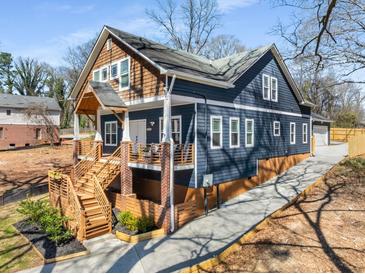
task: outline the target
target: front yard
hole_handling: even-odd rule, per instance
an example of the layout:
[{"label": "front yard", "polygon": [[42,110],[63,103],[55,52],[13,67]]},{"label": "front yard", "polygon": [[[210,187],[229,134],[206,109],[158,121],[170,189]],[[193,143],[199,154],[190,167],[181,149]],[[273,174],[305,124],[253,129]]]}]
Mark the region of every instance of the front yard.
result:
[{"label": "front yard", "polygon": [[268,223],[251,238],[243,242],[238,250],[230,254],[216,267],[201,270],[208,272],[365,272],[365,158],[346,161],[336,166],[331,172],[327,174],[324,181],[310,191],[307,197],[301,198],[293,205],[271,218]]}]

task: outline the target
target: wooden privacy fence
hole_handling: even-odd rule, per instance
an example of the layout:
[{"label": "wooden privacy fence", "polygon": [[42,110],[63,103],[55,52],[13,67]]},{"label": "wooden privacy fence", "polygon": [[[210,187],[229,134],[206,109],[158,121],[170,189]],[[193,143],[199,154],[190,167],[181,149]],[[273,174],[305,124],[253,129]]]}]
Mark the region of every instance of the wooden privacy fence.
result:
[{"label": "wooden privacy fence", "polygon": [[364,135],[354,136],[353,136],[349,139],[348,146],[349,156],[352,157],[365,154],[365,133]]},{"label": "wooden privacy fence", "polygon": [[331,128],[330,133],[330,137],[332,141],[348,142],[350,138],[354,136],[358,136],[365,135],[365,128]]}]

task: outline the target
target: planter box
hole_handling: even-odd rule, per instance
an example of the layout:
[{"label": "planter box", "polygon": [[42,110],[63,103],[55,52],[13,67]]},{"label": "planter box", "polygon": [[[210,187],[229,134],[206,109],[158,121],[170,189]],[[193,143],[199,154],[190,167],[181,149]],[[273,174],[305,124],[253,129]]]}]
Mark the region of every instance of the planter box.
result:
[{"label": "planter box", "polygon": [[125,233],[118,231],[116,231],[115,236],[120,240],[131,243],[137,243],[141,241],[148,240],[154,238],[160,237],[165,235],[165,232],[163,228],[159,229],[157,229],[152,231],[140,234],[134,235],[129,235]]}]

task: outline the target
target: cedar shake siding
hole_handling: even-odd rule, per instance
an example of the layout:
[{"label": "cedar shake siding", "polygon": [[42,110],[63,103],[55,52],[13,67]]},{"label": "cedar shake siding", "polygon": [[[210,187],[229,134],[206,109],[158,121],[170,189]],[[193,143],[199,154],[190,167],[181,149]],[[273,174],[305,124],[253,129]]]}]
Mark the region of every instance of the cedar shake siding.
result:
[{"label": "cedar shake siding", "polygon": [[144,60],[139,56],[133,52],[119,41],[109,35],[109,37],[112,41],[112,45],[110,50],[107,49],[108,40],[107,40],[95,61],[79,94],[82,94],[82,92],[86,86],[88,81],[93,80],[93,71],[101,68],[107,65],[110,65],[115,62],[127,57],[130,57],[130,89],[121,91],[119,91],[119,79],[108,80],[108,82],[124,101],[129,101],[154,96],[163,95],[164,80],[165,78],[159,74],[158,70]]}]

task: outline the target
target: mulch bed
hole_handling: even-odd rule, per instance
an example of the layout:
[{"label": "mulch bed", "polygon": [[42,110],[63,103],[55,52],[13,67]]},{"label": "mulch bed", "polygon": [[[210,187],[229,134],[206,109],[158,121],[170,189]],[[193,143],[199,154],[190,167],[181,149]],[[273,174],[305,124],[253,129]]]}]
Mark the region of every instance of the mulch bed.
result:
[{"label": "mulch bed", "polygon": [[133,231],[129,230],[125,227],[119,223],[117,223],[114,228],[114,232],[117,231],[122,232],[130,236],[133,236],[139,234],[141,233],[138,233],[138,230]]},{"label": "mulch bed", "polygon": [[34,245],[38,249],[45,259],[52,259],[58,257],[72,254],[82,252],[87,250],[77,239],[73,238],[66,243],[62,245],[58,246],[53,242],[48,239],[46,234],[38,227],[34,225],[28,223],[28,222],[24,220],[14,224],[14,227]]}]

